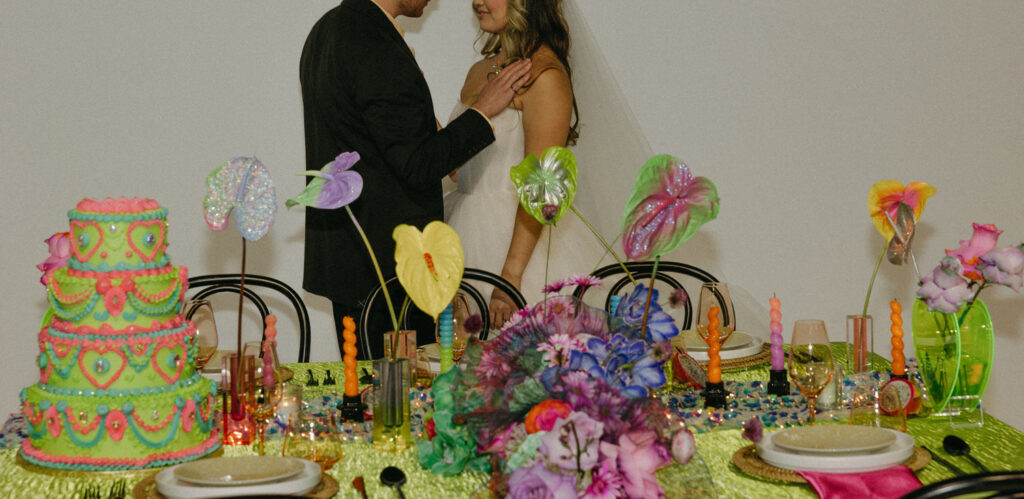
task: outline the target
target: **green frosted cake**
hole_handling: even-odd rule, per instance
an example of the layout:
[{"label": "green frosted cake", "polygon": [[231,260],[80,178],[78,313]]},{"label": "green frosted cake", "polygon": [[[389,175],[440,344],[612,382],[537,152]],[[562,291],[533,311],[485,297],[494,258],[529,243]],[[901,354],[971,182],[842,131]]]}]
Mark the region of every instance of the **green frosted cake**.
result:
[{"label": "green frosted cake", "polygon": [[21,392],[21,405],[29,435],[22,445],[21,454],[29,463],[47,467],[80,470],[114,470],[162,466],[198,458],[214,451],[221,445],[214,416],[216,387],[194,369],[198,349],[195,327],[180,314],[187,285],[187,268],[171,265],[166,254],[166,210],[150,199],[108,199],[101,201],[85,199],[69,212],[71,254],[66,266],[49,270],[43,277],[50,306],[38,335],[40,381]]}]

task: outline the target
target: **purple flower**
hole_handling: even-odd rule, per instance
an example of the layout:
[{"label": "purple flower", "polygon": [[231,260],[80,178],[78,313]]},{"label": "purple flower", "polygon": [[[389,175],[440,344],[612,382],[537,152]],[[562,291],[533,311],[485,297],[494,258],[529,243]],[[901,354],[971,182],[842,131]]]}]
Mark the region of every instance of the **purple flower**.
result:
[{"label": "purple flower", "polygon": [[474,335],[478,333],[482,330],[483,326],[483,321],[479,313],[474,313],[464,320],[463,327],[467,334]]},{"label": "purple flower", "polygon": [[747,440],[756,443],[760,442],[763,436],[763,422],[756,416],[750,417],[750,419],[743,423],[743,430],[742,437]]},{"label": "purple flower", "polygon": [[557,293],[570,283],[564,279],[560,279],[546,285],[542,288],[542,292],[546,294],[551,293]]},{"label": "purple flower", "polygon": [[512,474],[509,480],[509,492],[507,497],[515,499],[575,499],[577,495],[576,491],[577,479],[575,475],[565,475],[551,471],[539,462],[528,468],[524,467],[516,469]]},{"label": "purple flower", "polygon": [[578,286],[585,288],[583,289],[599,286],[602,282],[600,278],[594,276],[583,274],[578,274],[573,276],[569,279],[569,283]]},{"label": "purple flower", "polygon": [[1020,293],[1024,271],[1024,253],[1019,247],[1009,246],[1008,247],[998,248],[981,255],[977,267],[981,272],[986,282],[1005,285]]},{"label": "purple flower", "polygon": [[669,307],[674,309],[680,307],[689,300],[688,294],[684,288],[676,288],[670,293],[669,298]]},{"label": "purple flower", "polygon": [[547,204],[542,207],[541,212],[544,220],[550,223],[554,221],[559,209],[557,205]]},{"label": "purple flower", "polygon": [[542,443],[540,451],[545,461],[567,472],[585,472],[591,470],[597,465],[599,456],[599,443],[604,431],[604,425],[582,412],[571,412],[567,418],[556,420],[551,430],[539,437]]},{"label": "purple flower", "polygon": [[677,431],[674,435],[671,442],[671,452],[674,459],[681,464],[686,464],[692,458],[695,453],[695,438],[692,432],[688,429],[684,428]]},{"label": "purple flower", "polygon": [[964,301],[970,299],[972,293],[968,286],[968,281],[962,276],[963,268],[959,260],[954,256],[948,255],[941,260],[940,265],[935,268],[932,273],[922,278],[921,285],[916,294],[920,298],[926,302],[929,310],[947,313],[954,313],[958,311]]},{"label": "purple flower", "polygon": [[337,156],[325,171],[321,171],[320,176],[326,180],[317,198],[317,206],[326,209],[336,209],[349,204],[360,196],[363,184],[362,177],[356,172],[348,170],[361,158],[357,152],[343,152]]}]

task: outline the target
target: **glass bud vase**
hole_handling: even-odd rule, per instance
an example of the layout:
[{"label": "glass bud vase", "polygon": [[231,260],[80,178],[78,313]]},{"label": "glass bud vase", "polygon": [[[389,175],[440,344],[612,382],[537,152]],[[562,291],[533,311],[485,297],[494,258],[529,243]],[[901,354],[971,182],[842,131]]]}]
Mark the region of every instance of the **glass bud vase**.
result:
[{"label": "glass bud vase", "polygon": [[871,315],[846,315],[846,332],[847,364],[844,371],[848,374],[855,374],[874,370],[872,365],[873,351],[873,320]]},{"label": "glass bud vase", "polygon": [[413,444],[410,426],[410,403],[409,399],[411,380],[409,359],[374,359],[373,366],[374,371],[373,386],[374,395],[373,412],[373,446],[375,450],[395,452],[404,450]]},{"label": "glass bud vase", "polygon": [[256,431],[255,424],[251,414],[247,410],[244,402],[247,387],[255,382],[255,359],[249,355],[240,356],[233,352],[223,355],[222,377],[220,390],[222,397],[222,418],[223,430],[222,439],[224,445],[247,445],[251,444]]}]

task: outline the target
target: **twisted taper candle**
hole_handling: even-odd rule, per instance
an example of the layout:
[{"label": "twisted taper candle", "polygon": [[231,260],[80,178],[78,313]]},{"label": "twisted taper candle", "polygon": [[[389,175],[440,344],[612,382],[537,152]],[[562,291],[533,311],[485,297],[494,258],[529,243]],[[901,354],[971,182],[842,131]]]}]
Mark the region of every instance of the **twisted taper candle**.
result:
[{"label": "twisted taper candle", "polygon": [[708,379],[709,383],[717,383],[721,382],[721,362],[720,353],[721,345],[719,341],[720,335],[720,330],[719,307],[715,306],[710,308],[708,315],[708,336],[706,341],[708,345]]},{"label": "twisted taper candle", "polygon": [[892,346],[892,374],[898,376],[902,376],[906,374],[905,363],[905,358],[903,352],[904,344],[902,339],[904,332],[902,328],[903,321],[901,317],[902,308],[897,300],[892,300],[890,304],[891,312],[891,324],[890,331],[892,334],[891,342]]},{"label": "twisted taper candle", "polygon": [[357,354],[355,329],[357,328],[354,321],[350,316],[345,316],[342,321],[343,327],[343,348],[344,356],[343,360],[345,365],[344,371],[345,377],[345,396],[352,397],[358,395]]},{"label": "twisted taper candle", "polygon": [[771,333],[770,337],[771,345],[771,369],[776,370],[784,369],[784,361],[783,338],[782,331],[783,327],[781,321],[782,317],[780,300],[773,296],[769,301],[771,309],[770,312],[770,329]]}]

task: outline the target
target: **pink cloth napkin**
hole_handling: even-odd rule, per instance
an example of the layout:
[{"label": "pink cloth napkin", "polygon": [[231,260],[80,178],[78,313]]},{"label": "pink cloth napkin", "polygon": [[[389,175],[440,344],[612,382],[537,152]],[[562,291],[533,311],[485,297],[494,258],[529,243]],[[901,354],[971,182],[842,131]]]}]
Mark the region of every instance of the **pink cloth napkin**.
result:
[{"label": "pink cloth napkin", "polygon": [[841,474],[801,471],[797,471],[811,486],[816,493],[823,499],[864,498],[897,498],[923,485],[909,468],[903,465],[898,465],[893,467],[881,470],[861,473]]}]

